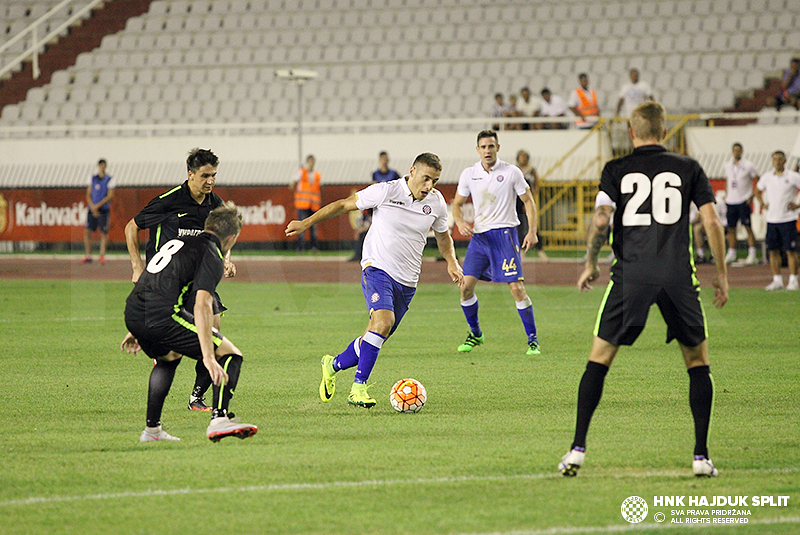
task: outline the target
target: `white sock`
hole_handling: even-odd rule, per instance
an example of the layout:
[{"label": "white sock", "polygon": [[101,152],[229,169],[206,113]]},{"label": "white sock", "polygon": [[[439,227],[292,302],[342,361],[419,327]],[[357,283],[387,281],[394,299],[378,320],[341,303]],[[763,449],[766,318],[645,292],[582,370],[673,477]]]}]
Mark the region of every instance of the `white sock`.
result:
[{"label": "white sock", "polygon": [[756,247],[754,246],[748,248],[748,256],[752,256],[755,257],[756,255]]},{"label": "white sock", "polygon": [[798,282],[797,275],[789,275],[789,281],[788,279],[789,284],[796,283]]},{"label": "white sock", "polygon": [[773,281],[778,283],[782,285],[783,284],[783,280],[781,275],[774,275],[773,277]]}]

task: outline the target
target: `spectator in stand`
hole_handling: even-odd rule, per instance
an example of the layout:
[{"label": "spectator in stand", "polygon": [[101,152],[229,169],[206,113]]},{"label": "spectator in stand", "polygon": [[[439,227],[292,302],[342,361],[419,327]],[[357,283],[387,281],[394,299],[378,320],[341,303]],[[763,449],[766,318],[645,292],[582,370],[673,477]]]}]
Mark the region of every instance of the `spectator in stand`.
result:
[{"label": "spectator in stand", "polygon": [[791,106],[800,109],[800,58],[793,58],[790,62],[790,66],[783,74],[780,92],[775,101],[775,105],[778,110],[785,105]]},{"label": "spectator in stand", "polygon": [[636,106],[649,100],[655,100],[652,90],[647,82],[639,80],[639,72],[637,68],[632,68],[629,73],[630,83],[624,84],[620,91],[620,97],[617,105],[616,116],[620,116],[621,110],[624,114],[623,117],[630,117],[631,113]]},{"label": "spectator in stand", "polygon": [[796,225],[800,204],[795,204],[794,199],[800,188],[800,174],[785,168],[786,159],[784,151],[773,152],[772,162],[775,172],[768,172],[761,176],[756,185],[755,195],[766,211],[767,231],[765,240],[769,254],[769,260],[774,280],[764,288],[768,291],[783,290],[784,285],[781,273],[781,250],[786,252],[790,275],[786,290],[793,291],[800,289],[798,282],[797,230]]},{"label": "spectator in stand", "polygon": [[385,150],[379,153],[379,168],[373,172],[372,177],[373,183],[386,182],[400,178],[400,176],[396,170],[389,168],[389,159],[388,154]]},{"label": "spectator in stand", "polygon": [[[518,117],[522,116],[521,112],[517,109],[517,96],[513,94],[509,96],[509,103],[504,114],[505,117]],[[507,130],[518,130],[522,129],[521,124],[515,123],[506,123],[503,127]]]},{"label": "spectator in stand", "polygon": [[580,85],[571,92],[568,101],[568,105],[571,111],[579,118],[575,125],[583,129],[592,128],[597,122],[600,115],[598,104],[598,98],[594,89],[590,89],[588,75],[582,72],[578,77]]},{"label": "spectator in stand", "polygon": [[86,192],[86,200],[89,208],[84,233],[85,257],[81,263],[87,264],[92,262],[91,253],[91,234],[99,229],[101,234],[99,260],[101,264],[105,265],[105,256],[108,240],[109,225],[110,203],[114,195],[114,186],[111,176],[106,174],[107,161],[101,158],[98,162],[98,172],[90,178],[90,182]]},{"label": "spectator in stand", "polygon": [[726,263],[733,263],[737,260],[736,235],[737,222],[741,221],[747,233],[748,254],[744,264],[753,265],[757,263],[755,240],[751,225],[751,209],[750,205],[753,195],[754,181],[758,181],[759,175],[751,161],[742,158],[743,148],[741,144],[737,142],[732,145],[732,159],[725,164],[724,169],[726,180],[726,206],[728,251],[725,259]]},{"label": "spectator in stand", "polygon": [[[565,100],[561,97],[557,95],[552,95],[548,87],[541,90],[542,100],[539,111],[539,116],[552,117],[567,117],[572,115],[572,114]],[[569,127],[568,123],[540,123],[540,128],[545,129],[565,129]]]},{"label": "spectator in stand", "polygon": [[[294,202],[297,213],[298,220],[303,220],[313,215],[316,211],[320,209],[321,201],[321,175],[318,171],[314,170],[315,163],[315,159],[313,155],[308,155],[306,161],[306,165],[298,170],[294,179],[290,184],[289,188],[294,192]],[[319,250],[316,226],[312,225],[310,228],[311,246],[312,250]],[[297,247],[299,252],[305,252],[305,238],[304,233],[298,233]]]},{"label": "spectator in stand", "polygon": [[[507,108],[504,101],[504,97],[502,93],[496,93],[494,97],[495,99],[495,103],[492,110],[492,117],[504,117],[507,110]],[[492,128],[496,131],[500,129],[499,123],[495,123]]]},{"label": "spectator in stand", "polygon": [[[517,103],[517,109],[520,113],[520,116],[531,117],[537,116],[539,114],[541,103],[539,99],[531,96],[530,88],[526,86],[520,90],[521,98]],[[522,124],[522,130],[530,130],[535,127],[531,124]]]},{"label": "spectator in stand", "polygon": [[[530,163],[530,155],[526,150],[521,150],[517,152],[516,165],[522,172],[524,178],[528,184],[536,204],[539,204],[538,194],[540,185],[537,171]],[[517,198],[516,207],[517,214],[520,224],[517,228],[520,242],[524,241],[524,238],[527,234],[529,227],[527,216],[524,203],[521,199]],[[537,229],[537,242],[534,246],[540,259],[547,261],[548,257],[543,250],[543,245]]]}]

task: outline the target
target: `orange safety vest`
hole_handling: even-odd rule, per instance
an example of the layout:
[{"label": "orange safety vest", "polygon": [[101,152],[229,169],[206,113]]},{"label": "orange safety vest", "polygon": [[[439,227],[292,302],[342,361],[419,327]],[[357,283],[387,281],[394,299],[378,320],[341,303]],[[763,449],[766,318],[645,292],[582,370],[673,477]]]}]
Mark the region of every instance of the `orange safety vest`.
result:
[{"label": "orange safety vest", "polygon": [[[581,86],[576,91],[581,104],[576,108],[581,118],[594,117],[599,116],[599,111],[597,103],[597,97],[596,92],[592,89],[588,89],[588,96]],[[586,121],[579,120],[577,123],[579,127],[591,124]]]},{"label": "orange safety vest", "polygon": [[321,174],[317,171],[313,171],[313,182],[309,180],[309,171],[305,167],[301,169],[301,177],[296,186],[294,197],[294,204],[296,209],[310,209],[316,211],[320,209],[321,203],[321,185],[320,187]]}]

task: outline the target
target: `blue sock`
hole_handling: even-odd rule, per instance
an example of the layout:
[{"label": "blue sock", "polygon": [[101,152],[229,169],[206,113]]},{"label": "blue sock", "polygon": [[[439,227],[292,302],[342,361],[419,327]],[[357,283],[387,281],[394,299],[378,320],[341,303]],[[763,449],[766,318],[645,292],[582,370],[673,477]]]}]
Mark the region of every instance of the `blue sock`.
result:
[{"label": "blue sock", "polygon": [[517,310],[522,322],[526,333],[528,337],[528,342],[537,341],[537,333],[531,299],[527,296],[526,299],[516,303]]},{"label": "blue sock", "polygon": [[473,294],[473,297],[461,302],[462,309],[465,315],[468,324],[473,335],[480,337],[482,334],[479,324],[478,313],[479,306],[477,296]]},{"label": "blue sock", "polygon": [[362,340],[358,362],[358,366],[354,380],[355,383],[366,383],[377,359],[378,354],[381,348],[385,338],[377,333],[369,331],[364,335]]},{"label": "blue sock", "polygon": [[338,371],[356,366],[359,360],[359,348],[361,341],[361,336],[352,341],[344,351],[334,358],[332,364],[334,371]]}]

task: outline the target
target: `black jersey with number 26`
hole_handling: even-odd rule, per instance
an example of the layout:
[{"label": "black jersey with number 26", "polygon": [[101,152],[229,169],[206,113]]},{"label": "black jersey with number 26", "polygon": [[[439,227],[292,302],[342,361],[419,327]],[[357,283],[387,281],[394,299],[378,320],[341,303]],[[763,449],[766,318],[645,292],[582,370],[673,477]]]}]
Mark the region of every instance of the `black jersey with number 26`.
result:
[{"label": "black jersey with number 26", "polygon": [[607,162],[602,173],[600,190],[608,194],[616,205],[612,233],[612,246],[617,260],[612,269],[612,277],[629,282],[662,284],[692,282],[694,271],[691,248],[691,227],[689,219],[689,206],[692,201],[699,207],[716,200],[710,183],[699,163],[689,157],[669,152],[662,145],[649,145],[634,149],[633,154]]},{"label": "black jersey with number 26", "polygon": [[149,262],[126,302],[126,318],[132,318],[149,326],[155,325],[171,317],[181,309],[187,301],[194,302],[194,296],[198,290],[205,290],[214,295],[215,290],[224,273],[224,262],[219,240],[215,235],[205,232],[197,236],[170,240],[161,247],[159,251]]}]

